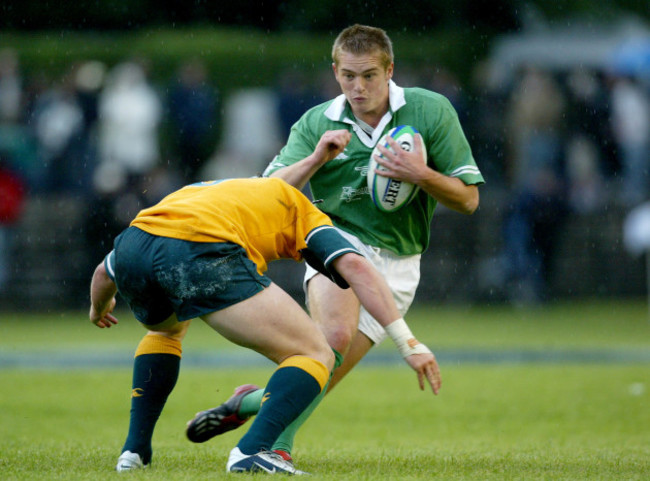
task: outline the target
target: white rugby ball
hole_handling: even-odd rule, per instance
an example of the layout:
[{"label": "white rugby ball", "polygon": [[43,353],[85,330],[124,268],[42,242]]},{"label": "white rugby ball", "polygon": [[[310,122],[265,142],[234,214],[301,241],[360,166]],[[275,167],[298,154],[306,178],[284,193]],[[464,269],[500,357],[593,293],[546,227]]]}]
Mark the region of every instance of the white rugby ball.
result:
[{"label": "white rugby ball", "polygon": [[[388,170],[376,162],[375,156],[384,157],[376,145],[371,154],[368,167],[367,180],[370,195],[375,207],[384,212],[394,212],[411,202],[418,192],[420,188],[414,184],[379,175],[374,170]],[[418,131],[410,126],[403,125],[392,129],[380,139],[377,145],[381,145],[393,152],[387,141],[387,137],[392,137],[405,151],[411,151],[415,149],[414,136]],[[425,145],[420,135],[423,158],[425,164],[427,155]]]}]

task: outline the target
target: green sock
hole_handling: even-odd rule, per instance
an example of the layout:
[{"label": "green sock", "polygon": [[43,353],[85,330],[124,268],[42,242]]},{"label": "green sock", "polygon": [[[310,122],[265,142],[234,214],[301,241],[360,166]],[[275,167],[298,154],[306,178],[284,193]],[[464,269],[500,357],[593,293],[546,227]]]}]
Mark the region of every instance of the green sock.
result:
[{"label": "green sock", "polygon": [[[242,399],[238,413],[241,417],[248,417],[258,414],[265,389],[261,388],[248,394]],[[343,363],[343,356],[335,350],[333,349],[335,356],[335,361],[334,370]]]},{"label": "green sock", "polygon": [[264,388],[261,388],[256,391],[251,392],[242,398],[241,404],[239,409],[238,414],[243,417],[248,417],[257,414],[260,408],[262,398],[265,390]]},{"label": "green sock", "polygon": [[[285,429],[277,439],[271,448],[274,450],[281,450],[291,454],[295,436],[299,428],[300,428],[322,400],[326,394],[329,383],[329,380],[321,392],[303,412],[288,426]],[[335,361],[334,370],[343,363],[343,356],[337,351],[333,349],[335,356]]]}]

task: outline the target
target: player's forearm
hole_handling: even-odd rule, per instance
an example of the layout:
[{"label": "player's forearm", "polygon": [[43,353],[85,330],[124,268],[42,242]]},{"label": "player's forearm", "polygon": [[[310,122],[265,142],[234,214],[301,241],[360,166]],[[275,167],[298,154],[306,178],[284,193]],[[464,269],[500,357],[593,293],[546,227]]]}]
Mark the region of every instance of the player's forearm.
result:
[{"label": "player's forearm", "polygon": [[435,171],[431,170],[429,176],[418,184],[423,190],[448,208],[463,214],[473,214],[478,207],[479,203],[479,196],[478,187],[474,185],[466,185],[461,179],[446,176]]},{"label": "player's forearm", "polygon": [[297,189],[302,190],[322,164],[314,155],[312,155],[298,162],[273,172],[269,177],[277,177],[282,179]]},{"label": "player's forearm", "polygon": [[342,256],[341,262],[335,266],[337,270],[345,279],[350,285],[361,303],[372,316],[384,327],[401,317],[389,288],[384,279],[374,267],[364,258],[355,254]]}]

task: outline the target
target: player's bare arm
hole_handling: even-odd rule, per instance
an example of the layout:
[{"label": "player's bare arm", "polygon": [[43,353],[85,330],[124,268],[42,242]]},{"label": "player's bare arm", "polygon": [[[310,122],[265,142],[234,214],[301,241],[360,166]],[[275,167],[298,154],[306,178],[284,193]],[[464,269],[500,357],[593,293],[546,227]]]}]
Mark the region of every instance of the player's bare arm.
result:
[{"label": "player's bare arm", "polygon": [[281,169],[270,175],[272,177],[277,177],[281,178],[291,185],[299,189],[303,188],[318,169],[326,163],[341,154],[351,139],[351,133],[344,129],[326,131],[322,136],[312,154],[304,159],[296,163]]},{"label": "player's bare arm", "polygon": [[400,315],[388,286],[380,274],[365,258],[355,254],[345,254],[334,260],[334,266],[350,285],[362,304],[368,311],[386,330],[409,366],[416,371],[420,388],[424,390],[426,380],[429,384],[434,394],[438,394],[441,384],[440,370],[434,355],[425,345],[417,341]]},{"label": "player's bare arm", "polygon": [[100,328],[109,328],[114,324],[118,323],[117,318],[111,314],[116,304],[115,296],[117,292],[117,288],[115,284],[107,274],[103,263],[100,263],[95,270],[91,283],[91,305],[89,315],[90,321]]},{"label": "player's bare arm", "polygon": [[447,207],[460,213],[471,214],[479,207],[479,194],[477,185],[468,185],[458,178],[446,176],[432,169],[422,162],[423,155],[420,142],[414,142],[415,147],[412,152],[404,151],[394,139],[386,138],[393,151],[378,145],[378,147],[384,158],[375,156],[375,160],[388,170],[382,171],[376,170],[377,174],[412,183],[418,186],[428,194]]},{"label": "player's bare arm", "polygon": [[336,270],[348,283],[366,310],[384,327],[401,316],[395,304],[389,287],[384,279],[368,260],[357,254],[350,253],[341,256],[333,261],[333,265]]},{"label": "player's bare arm", "polygon": [[430,168],[429,175],[421,182],[417,183],[423,190],[436,199],[442,204],[451,209],[460,213],[469,215],[474,213],[478,207],[479,203],[479,193],[477,185],[468,185],[458,178],[446,176]]}]

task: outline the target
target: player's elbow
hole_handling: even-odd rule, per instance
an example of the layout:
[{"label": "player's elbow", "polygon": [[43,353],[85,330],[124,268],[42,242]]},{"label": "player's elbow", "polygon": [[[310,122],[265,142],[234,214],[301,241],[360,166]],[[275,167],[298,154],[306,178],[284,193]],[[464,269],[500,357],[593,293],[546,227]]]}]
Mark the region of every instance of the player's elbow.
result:
[{"label": "player's elbow", "polygon": [[479,205],[479,192],[477,186],[469,186],[469,194],[460,205],[459,212],[463,214],[470,215],[474,213],[478,209]]},{"label": "player's elbow", "polygon": [[358,282],[368,268],[368,261],[362,256],[355,253],[346,253],[335,260],[334,266],[339,273],[351,286]]},{"label": "player's elbow", "polygon": [[471,215],[478,209],[479,203],[478,201],[468,202],[463,206],[463,210],[461,212],[466,215]]}]

